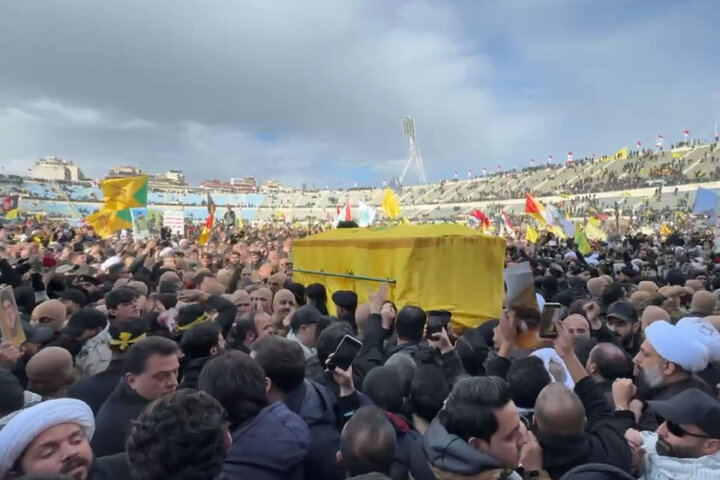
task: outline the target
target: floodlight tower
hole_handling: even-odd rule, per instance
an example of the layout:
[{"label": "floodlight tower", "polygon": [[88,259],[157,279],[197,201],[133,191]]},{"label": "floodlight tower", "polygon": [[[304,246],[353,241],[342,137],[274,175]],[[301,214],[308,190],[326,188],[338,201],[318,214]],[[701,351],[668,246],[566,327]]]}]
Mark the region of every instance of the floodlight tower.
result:
[{"label": "floodlight tower", "polygon": [[419,181],[423,184],[427,183],[421,155],[419,150],[417,149],[415,139],[415,125],[413,117],[407,116],[401,120],[405,137],[409,139],[409,154],[404,167],[402,174],[399,179],[400,183],[403,184],[406,174],[411,165],[414,165]]}]

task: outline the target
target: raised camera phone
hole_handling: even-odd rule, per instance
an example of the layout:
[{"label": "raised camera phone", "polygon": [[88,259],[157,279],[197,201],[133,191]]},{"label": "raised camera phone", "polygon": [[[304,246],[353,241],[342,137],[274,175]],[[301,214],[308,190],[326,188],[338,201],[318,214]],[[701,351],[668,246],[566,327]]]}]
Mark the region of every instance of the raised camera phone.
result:
[{"label": "raised camera phone", "polygon": [[540,338],[556,338],[558,333],[557,327],[560,321],[563,307],[560,303],[549,302],[544,305],[541,317],[541,322],[539,334]]},{"label": "raised camera phone", "polygon": [[452,316],[451,312],[443,310],[431,310],[428,314],[426,330],[426,338],[432,339],[433,335],[441,332],[443,328],[447,328],[450,322]]},{"label": "raised camera phone", "polygon": [[341,341],[327,365],[327,367],[331,372],[337,367],[342,370],[346,370],[349,368],[362,347],[362,342],[354,338],[349,335],[345,335]]}]

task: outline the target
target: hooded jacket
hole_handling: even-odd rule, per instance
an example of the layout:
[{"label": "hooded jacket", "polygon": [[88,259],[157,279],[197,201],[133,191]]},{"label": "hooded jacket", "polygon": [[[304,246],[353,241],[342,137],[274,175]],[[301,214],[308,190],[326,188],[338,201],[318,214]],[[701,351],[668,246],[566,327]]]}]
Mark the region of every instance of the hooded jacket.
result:
[{"label": "hooded jacket", "polygon": [[335,400],[331,393],[323,386],[309,380],[305,379],[303,383],[288,394],[284,402],[287,407],[302,418],[309,428],[310,436],[309,450],[305,463],[305,479],[341,480],[345,478],[345,470],[336,462],[336,453],[339,448],[340,434],[336,427],[336,415],[334,411]]},{"label": "hooded jacket", "polygon": [[496,459],[472,447],[462,439],[456,435],[449,433],[436,417],[431,423],[423,439],[414,445],[411,455],[411,462],[410,475],[415,480],[496,480],[500,479],[521,480],[520,475],[513,470],[502,467]]},{"label": "hooded jacket", "polygon": [[256,417],[235,429],[232,433],[232,445],[227,454],[223,469],[224,476],[229,479],[280,480],[304,480],[304,461],[308,451],[310,440],[310,430],[302,418],[290,411],[284,403],[278,402],[263,409]]}]

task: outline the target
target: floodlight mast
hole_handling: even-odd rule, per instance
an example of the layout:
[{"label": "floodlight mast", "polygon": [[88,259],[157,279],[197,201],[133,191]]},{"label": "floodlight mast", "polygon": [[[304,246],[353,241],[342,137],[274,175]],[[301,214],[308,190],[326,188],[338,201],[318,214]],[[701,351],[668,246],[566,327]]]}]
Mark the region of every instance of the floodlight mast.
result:
[{"label": "floodlight mast", "polygon": [[418,179],[422,185],[423,184],[427,183],[425,174],[421,155],[419,150],[416,146],[415,135],[415,125],[413,117],[407,116],[401,120],[405,137],[409,139],[409,153],[402,173],[399,179],[400,184],[403,184],[406,175],[411,165],[415,168]]}]

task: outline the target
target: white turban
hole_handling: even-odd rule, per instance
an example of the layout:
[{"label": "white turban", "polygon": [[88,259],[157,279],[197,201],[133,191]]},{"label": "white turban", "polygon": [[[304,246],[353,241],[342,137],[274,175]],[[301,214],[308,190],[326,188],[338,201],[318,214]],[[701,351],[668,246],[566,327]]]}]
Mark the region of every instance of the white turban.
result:
[{"label": "white turban", "polygon": [[708,351],[709,362],[716,362],[720,361],[720,333],[707,321],[701,318],[695,317],[687,317],[680,320],[675,326],[697,341],[705,346]]},{"label": "white turban", "polygon": [[[565,372],[566,377],[564,384],[571,390],[573,390],[575,385],[571,375],[564,361],[553,348],[541,348],[531,353],[531,356],[536,356],[542,360],[548,373],[550,373],[550,362],[552,361],[561,365]],[[553,378],[551,373],[551,378]]]},{"label": "white turban", "polygon": [[110,257],[101,264],[101,267],[102,271],[107,272],[109,268],[113,265],[120,263],[123,261],[121,257],[117,256],[114,256]]},{"label": "white turban", "polygon": [[0,478],[4,477],[27,447],[39,434],[57,425],[68,423],[78,424],[82,428],[88,440],[92,438],[95,427],[94,419],[92,411],[88,405],[80,400],[64,398],[45,401],[21,411],[10,420],[0,432]]},{"label": "white turban", "polygon": [[691,372],[698,372],[703,370],[707,367],[709,354],[707,348],[684,328],[675,326],[663,320],[655,321],[645,329],[645,334],[647,339],[652,345],[661,357],[670,362],[677,364],[685,370]]}]

